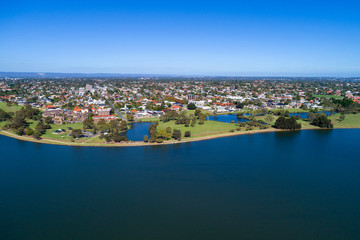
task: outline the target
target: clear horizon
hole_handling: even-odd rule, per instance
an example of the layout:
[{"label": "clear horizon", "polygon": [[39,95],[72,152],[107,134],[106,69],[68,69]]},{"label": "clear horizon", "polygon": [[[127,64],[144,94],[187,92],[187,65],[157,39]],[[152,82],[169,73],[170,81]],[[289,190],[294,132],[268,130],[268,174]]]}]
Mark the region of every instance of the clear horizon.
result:
[{"label": "clear horizon", "polygon": [[298,2],[276,1],[259,1],[252,3],[241,1],[221,1],[221,3],[212,1],[168,1],[62,1],[56,2],[38,1],[34,2],[22,1],[13,2],[5,1],[0,10],[0,27],[2,35],[0,42],[0,71],[7,72],[95,73],[114,74],[187,75],[263,77],[360,77],[360,16],[358,12],[360,4],[355,1],[332,2],[326,1],[306,1]]},{"label": "clear horizon", "polygon": [[165,73],[161,74],[153,73],[115,73],[117,72],[112,73],[90,72],[87,73],[83,72],[45,72],[41,71],[37,72],[14,72],[0,71],[0,78],[6,77],[13,76],[5,74],[36,74],[39,76],[44,76],[47,74],[53,74],[51,75],[62,74],[70,75],[72,74],[77,75],[75,74],[82,75],[100,75],[101,77],[105,77],[108,75],[113,76],[111,75],[127,76],[131,77],[133,75],[140,77],[140,76],[145,77],[157,77],[155,76],[164,77],[206,77],[212,78],[221,77],[226,77],[249,78],[306,78],[360,78],[360,74],[351,76],[341,75],[284,75],[268,74],[270,75],[262,74],[257,75],[255,74],[242,75],[232,74],[227,74],[222,75],[212,74],[177,74]]}]

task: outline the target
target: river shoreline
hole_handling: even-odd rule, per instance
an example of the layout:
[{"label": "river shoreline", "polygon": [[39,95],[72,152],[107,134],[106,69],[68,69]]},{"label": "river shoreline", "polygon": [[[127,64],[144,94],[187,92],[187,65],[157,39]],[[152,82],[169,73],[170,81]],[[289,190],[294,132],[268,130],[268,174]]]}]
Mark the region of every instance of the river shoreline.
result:
[{"label": "river shoreline", "polygon": [[[202,137],[190,138],[191,139],[186,138],[180,141],[173,140],[169,141],[165,141],[162,143],[151,143],[147,142],[147,143],[141,141],[120,143],[89,143],[83,142],[85,143],[73,142],[65,142],[57,140],[46,138],[40,139],[42,140],[37,140],[29,136],[19,136],[10,132],[1,130],[0,135],[1,135],[20,140],[37,143],[56,145],[70,146],[89,147],[127,147],[150,146],[154,146],[176,144],[194,142],[227,137],[243,135],[256,134],[260,133],[281,132],[286,132],[308,130],[327,130],[323,128],[304,128],[300,130],[290,130],[268,129],[261,130],[245,131],[224,133],[206,136]],[[359,129],[360,127],[356,128],[356,127],[343,128],[340,127],[332,129]]]}]

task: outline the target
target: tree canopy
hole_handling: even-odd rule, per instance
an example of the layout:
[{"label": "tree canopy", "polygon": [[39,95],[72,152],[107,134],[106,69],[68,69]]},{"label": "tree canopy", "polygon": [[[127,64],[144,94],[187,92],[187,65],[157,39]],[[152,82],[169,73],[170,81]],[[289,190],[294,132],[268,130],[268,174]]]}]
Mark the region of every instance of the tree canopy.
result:
[{"label": "tree canopy", "polygon": [[295,118],[293,117],[287,118],[283,116],[280,116],[276,121],[273,127],[278,129],[282,129],[291,130],[301,129],[301,124],[297,122]]}]

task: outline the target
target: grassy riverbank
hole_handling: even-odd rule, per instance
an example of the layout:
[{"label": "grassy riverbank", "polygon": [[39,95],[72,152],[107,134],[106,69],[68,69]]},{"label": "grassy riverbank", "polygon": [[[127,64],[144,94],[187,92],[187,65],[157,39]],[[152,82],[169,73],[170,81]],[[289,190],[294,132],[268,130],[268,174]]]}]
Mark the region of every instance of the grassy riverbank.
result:
[{"label": "grassy riverbank", "polygon": [[[250,134],[267,132],[282,131],[272,128],[260,130],[258,127],[254,129],[247,131],[243,128],[239,131],[235,130],[239,127],[233,123],[226,123],[215,121],[206,121],[201,125],[197,124],[193,127],[186,127],[183,125],[177,125],[174,120],[167,122],[159,122],[158,129],[165,129],[169,127],[172,129],[177,129],[181,131],[182,135],[187,131],[191,131],[191,137],[187,138],[183,137],[181,141],[171,140],[165,141],[160,144],[171,144],[185,142],[197,141],[215,138],[246,134]],[[77,140],[73,140],[69,135],[69,128],[77,129],[82,129],[82,123],[71,124],[55,125],[51,124],[51,128],[46,131],[41,140],[36,140],[32,137],[28,136],[19,136],[15,134],[10,130],[4,130],[0,131],[0,134],[15,138],[22,140],[42,143],[63,145],[76,146],[136,146],[159,145],[158,143],[131,142],[117,143],[106,143],[104,139],[100,139],[98,135],[88,138],[81,138]],[[329,117],[334,125],[334,128],[360,128],[360,113],[356,114],[346,114],[344,120],[339,122],[341,114],[336,114]],[[321,129],[313,125],[312,126],[308,120],[300,119],[302,120],[298,120],[302,125],[302,129]],[[63,129],[68,131],[60,134],[53,134],[56,129]],[[264,120],[266,116],[256,116],[255,119]],[[30,126],[34,127],[35,122],[30,122]],[[0,126],[1,127],[6,123],[1,121]],[[271,125],[275,122],[276,118],[269,124]]]},{"label": "grassy riverbank", "polygon": [[161,122],[160,122],[158,126],[158,129],[166,129],[167,127],[171,127],[171,129],[177,129],[181,131],[183,133],[186,131],[191,131],[191,138],[197,138],[195,137],[205,136],[223,133],[229,132],[231,129],[235,130],[236,128],[235,124],[219,122],[217,121],[207,121],[202,125],[197,124],[193,127],[186,127],[183,125],[177,125],[176,126],[175,121],[170,121],[165,123]]}]

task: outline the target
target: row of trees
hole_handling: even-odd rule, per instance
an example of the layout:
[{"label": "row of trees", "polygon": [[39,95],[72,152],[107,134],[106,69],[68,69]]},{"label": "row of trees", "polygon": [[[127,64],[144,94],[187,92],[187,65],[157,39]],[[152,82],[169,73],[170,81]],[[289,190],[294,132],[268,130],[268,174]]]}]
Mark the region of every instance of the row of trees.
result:
[{"label": "row of trees", "polygon": [[[177,129],[173,129],[172,131],[171,127],[167,127],[166,129],[157,129],[158,125],[157,123],[156,123],[149,126],[149,132],[150,140],[145,134],[144,138],[144,142],[148,142],[148,141],[153,143],[156,142],[160,143],[166,140],[168,140],[172,138],[176,140],[181,141],[182,135],[181,131]],[[185,137],[191,137],[191,132],[189,131],[185,131],[184,136]]]},{"label": "row of trees", "polygon": [[[96,125],[92,119],[87,119],[83,122],[84,128],[84,129],[88,129],[88,127],[93,127],[90,129],[94,130],[99,131],[101,132],[100,137],[100,139],[104,139],[108,142],[116,142],[127,141],[127,138],[125,133],[128,129],[128,126],[126,121],[118,120],[118,119],[107,122],[105,120],[101,119]],[[96,126],[95,130],[94,126]]]},{"label": "row of trees", "polygon": [[[14,113],[8,113],[0,109],[0,121],[9,121],[4,125],[4,129],[10,129],[14,131],[18,135],[24,135],[32,136],[37,139],[40,139],[42,135],[47,131],[45,130],[51,128],[49,124],[45,123],[41,118],[41,112],[39,109],[33,108],[29,105],[25,105],[27,106],[21,108],[21,109]],[[39,121],[35,128],[31,128],[28,120],[32,120]]]},{"label": "row of trees", "polygon": [[168,111],[163,114],[160,118],[160,120],[164,122],[168,122],[174,120],[175,120],[175,124],[180,125],[185,125],[185,127],[190,127],[188,126],[194,127],[197,123],[200,125],[204,124],[206,120],[207,115],[200,110],[201,109],[196,109],[194,114],[187,115],[185,111],[181,112],[173,111]]}]

